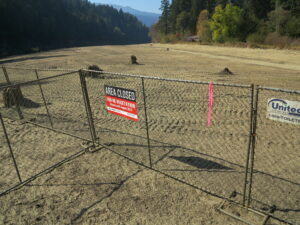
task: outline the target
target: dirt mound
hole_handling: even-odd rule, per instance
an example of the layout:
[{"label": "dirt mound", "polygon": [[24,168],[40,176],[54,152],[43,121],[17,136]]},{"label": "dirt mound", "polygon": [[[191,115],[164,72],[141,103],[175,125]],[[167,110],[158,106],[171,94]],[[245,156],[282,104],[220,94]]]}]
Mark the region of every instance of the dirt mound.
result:
[{"label": "dirt mound", "polygon": [[98,72],[92,72],[90,71],[86,72],[86,76],[89,77],[95,78],[97,77],[101,77],[99,76],[99,72],[101,71],[103,71],[99,66],[95,65],[90,65],[86,68],[89,70],[98,71],[100,71]]},{"label": "dirt mound", "polygon": [[223,68],[225,69],[221,71],[217,74],[222,75],[234,75],[234,73],[233,72],[228,69],[230,68],[225,67],[227,68]]},{"label": "dirt mound", "polygon": [[138,65],[139,63],[137,61],[137,57],[135,55],[131,55],[131,64],[133,64]]}]

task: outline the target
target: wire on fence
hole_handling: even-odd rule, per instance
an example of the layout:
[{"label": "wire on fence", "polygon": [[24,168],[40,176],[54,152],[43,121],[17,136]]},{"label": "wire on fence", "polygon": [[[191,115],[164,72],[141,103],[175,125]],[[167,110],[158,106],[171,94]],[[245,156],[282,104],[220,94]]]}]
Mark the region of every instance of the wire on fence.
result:
[{"label": "wire on fence", "polygon": [[[237,195],[230,200],[258,209],[262,208],[261,202],[268,206],[275,205],[279,207],[278,217],[297,223],[295,212],[297,204],[295,196],[299,190],[298,180],[299,162],[297,158],[299,146],[298,138],[299,128],[294,125],[277,122],[267,119],[266,105],[270,98],[286,99],[292,101],[299,101],[299,91],[287,90],[249,85],[213,83],[213,105],[211,126],[207,126],[208,110],[208,82],[172,79],[147,76],[87,70],[45,70],[25,69],[34,73],[34,78],[17,83],[21,79],[10,76],[11,84],[0,87],[0,91],[13,90],[6,94],[10,102],[1,106],[0,110],[4,117],[16,120],[22,117],[29,122],[21,126],[24,131],[31,130],[37,137],[23,136],[21,140],[11,139],[12,149],[26,148],[16,154],[16,163],[25,169],[25,179],[29,179],[38,171],[65,157],[65,153],[57,155],[54,149],[71,145],[74,147],[84,140],[96,146],[100,144],[136,163],[160,172],[167,176],[220,197],[227,199],[234,193]],[[48,130],[69,135],[72,141],[66,142],[66,138],[58,134],[51,137],[56,144],[51,143],[52,150],[38,154],[37,150],[47,143]],[[40,162],[31,168],[27,166],[33,163],[32,159]],[[6,72],[10,75],[9,70],[23,71],[19,68],[9,68]],[[35,143],[35,148],[28,150],[31,143]],[[114,96],[110,91],[121,92]],[[58,71],[67,73],[57,74]],[[89,76],[92,72],[96,76]],[[288,190],[288,194],[283,190]]]}]

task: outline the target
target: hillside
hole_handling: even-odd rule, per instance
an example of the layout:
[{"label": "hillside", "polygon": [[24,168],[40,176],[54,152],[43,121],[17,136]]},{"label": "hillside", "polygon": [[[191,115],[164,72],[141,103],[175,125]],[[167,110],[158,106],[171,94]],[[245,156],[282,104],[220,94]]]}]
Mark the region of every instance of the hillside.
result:
[{"label": "hillside", "polygon": [[182,40],[191,35],[198,35],[201,42],[216,42],[220,43],[229,42],[244,42],[260,44],[275,45],[282,47],[299,45],[300,31],[300,1],[284,0],[266,0],[262,1],[254,0],[234,0],[230,1],[224,0],[188,0],[184,1],[176,0],[171,1],[167,0],[163,0],[161,6],[162,10],[162,14],[159,21],[151,32],[153,41],[164,42]]},{"label": "hillside", "polygon": [[139,21],[140,21],[148,27],[152,26],[153,24],[157,22],[160,16],[159,14],[147,12],[137,10],[127,6],[126,7],[118,5],[113,4],[111,6],[119,10],[122,9],[123,12],[129,13],[137,17]]},{"label": "hillside", "polygon": [[38,1],[30,0],[26,1],[20,0],[2,0],[0,3],[0,25],[1,29],[0,38],[0,57],[13,54],[19,54],[44,50],[77,46],[112,44],[125,44],[144,43],[149,42],[148,32],[148,28],[140,22],[133,16],[127,13],[121,12],[109,6],[97,5],[91,3],[87,0],[62,0],[58,1],[48,0]]}]

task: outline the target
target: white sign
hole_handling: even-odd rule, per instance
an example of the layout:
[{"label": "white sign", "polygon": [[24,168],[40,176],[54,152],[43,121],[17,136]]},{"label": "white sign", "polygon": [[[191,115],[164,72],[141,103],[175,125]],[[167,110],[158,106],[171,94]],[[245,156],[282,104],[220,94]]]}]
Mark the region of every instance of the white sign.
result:
[{"label": "white sign", "polygon": [[288,123],[300,125],[300,102],[296,101],[291,101],[280,99],[273,98],[268,100],[267,109],[267,118],[278,121]]}]

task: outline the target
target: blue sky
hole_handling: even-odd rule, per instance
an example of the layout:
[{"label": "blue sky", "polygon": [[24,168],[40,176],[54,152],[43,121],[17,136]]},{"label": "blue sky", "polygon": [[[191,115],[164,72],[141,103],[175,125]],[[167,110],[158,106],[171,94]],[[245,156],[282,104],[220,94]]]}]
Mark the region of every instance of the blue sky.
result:
[{"label": "blue sky", "polygon": [[109,4],[115,4],[123,6],[128,6],[135,9],[148,12],[161,13],[161,11],[159,10],[161,2],[161,0],[89,0],[89,1],[94,3]]}]

